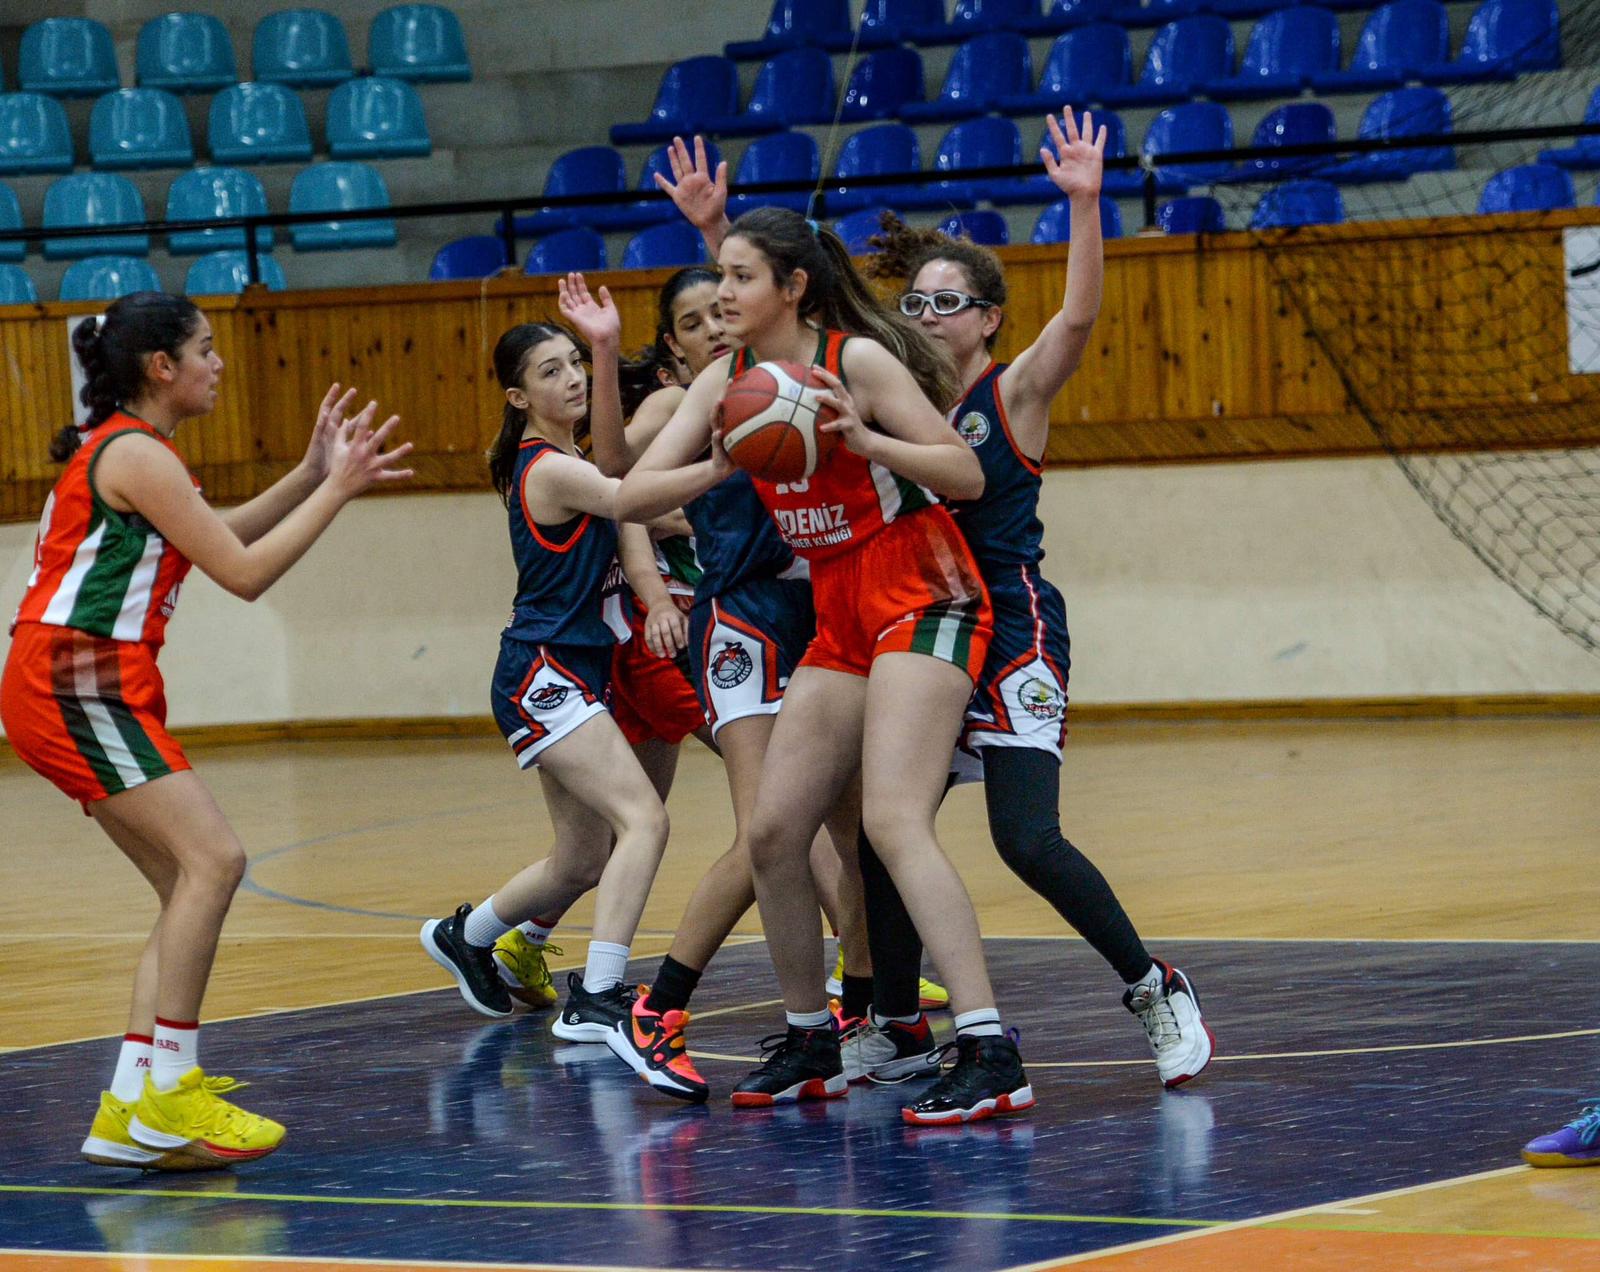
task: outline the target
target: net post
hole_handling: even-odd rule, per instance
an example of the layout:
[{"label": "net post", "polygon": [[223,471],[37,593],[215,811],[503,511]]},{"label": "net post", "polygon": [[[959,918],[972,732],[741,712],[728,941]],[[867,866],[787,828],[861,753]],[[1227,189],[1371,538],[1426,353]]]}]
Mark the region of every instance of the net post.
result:
[{"label": "net post", "polygon": [[252,219],[246,224],[247,287],[259,286],[262,282],[259,256],[258,223]]},{"label": "net post", "polygon": [[507,204],[502,208],[499,229],[504,259],[502,269],[512,269],[516,263],[516,241],[513,205]]}]

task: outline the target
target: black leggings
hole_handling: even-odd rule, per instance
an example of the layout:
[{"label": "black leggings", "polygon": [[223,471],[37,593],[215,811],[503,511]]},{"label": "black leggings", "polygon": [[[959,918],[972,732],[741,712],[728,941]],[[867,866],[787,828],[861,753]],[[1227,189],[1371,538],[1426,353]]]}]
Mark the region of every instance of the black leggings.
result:
[{"label": "black leggings", "polygon": [[[1098,868],[1061,834],[1059,815],[1060,763],[1046,751],[1015,747],[988,747],[981,749],[989,826],[994,844],[1006,866],[1042,897],[1105,958],[1127,984],[1145,976],[1153,963],[1125,911]],[[922,942],[889,873],[863,834],[859,846],[874,975],[874,1010],[881,1016],[907,1016],[917,1012]]]}]

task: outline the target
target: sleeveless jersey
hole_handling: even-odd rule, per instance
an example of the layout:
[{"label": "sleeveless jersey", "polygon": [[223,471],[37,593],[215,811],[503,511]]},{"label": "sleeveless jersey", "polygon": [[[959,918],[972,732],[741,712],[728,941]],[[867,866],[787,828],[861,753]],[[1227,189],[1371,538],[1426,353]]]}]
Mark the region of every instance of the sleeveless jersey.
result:
[{"label": "sleeveless jersey", "polygon": [[1042,540],[1043,528],[1037,514],[1041,488],[1040,466],[1016,447],[1000,392],[1000,378],[1006,364],[992,363],[948,415],[957,432],[978,456],[985,475],[985,490],[977,501],[952,501],[951,510],[979,564],[1036,565],[1043,558]]},{"label": "sleeveless jersey", "polygon": [[137,432],[153,438],[177,455],[172,442],[143,420],[118,412],[89,432],[47,497],[36,544],[34,567],[13,624],[32,622],[76,629],[95,636],[159,648],[190,564],[147,520],[135,512],[118,512],[100,498],[94,486],[94,470],[107,443],[119,436]]},{"label": "sleeveless jersey", "polygon": [[685,505],[683,510],[694,531],[694,543],[701,574],[694,588],[697,603],[717,597],[752,579],[788,576],[795,564],[795,555],[774,527],[749,475],[737,469],[715,486]]},{"label": "sleeveless jersey", "polygon": [[601,646],[617,643],[627,631],[622,608],[624,590],[615,561],[617,533],[613,522],[583,513],[555,526],[537,524],[525,499],[524,482],[530,468],[546,456],[565,453],[547,441],[536,438],[521,442],[513,476],[513,495],[509,512],[511,541],[518,572],[518,586],[513,614],[503,634],[529,643]]},{"label": "sleeveless jersey", "polygon": [[[932,492],[838,445],[809,478],[789,483],[774,483],[752,478],[753,486],[785,540],[796,554],[816,562],[854,550],[899,516],[938,503]],[[820,330],[814,362],[843,380],[842,351],[848,337],[840,331]],[[749,348],[739,349],[730,366],[730,379],[757,362]]]}]

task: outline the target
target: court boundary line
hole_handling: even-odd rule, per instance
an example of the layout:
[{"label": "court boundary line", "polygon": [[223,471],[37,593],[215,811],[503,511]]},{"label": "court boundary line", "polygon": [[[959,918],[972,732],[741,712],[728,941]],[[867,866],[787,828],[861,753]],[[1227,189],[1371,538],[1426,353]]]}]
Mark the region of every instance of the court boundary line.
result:
[{"label": "court boundary line", "polygon": [[[503,1263],[405,1259],[349,1256],[307,1256],[251,1254],[173,1253],[169,1252],[38,1250],[5,1247],[0,1249],[0,1259],[11,1256],[55,1258],[126,1259],[210,1262],[376,1267],[473,1269],[509,1270],[519,1272],[637,1272],[635,1265],[599,1265],[548,1263]],[[650,1272],[734,1272],[720,1269],[658,1268]]]}]

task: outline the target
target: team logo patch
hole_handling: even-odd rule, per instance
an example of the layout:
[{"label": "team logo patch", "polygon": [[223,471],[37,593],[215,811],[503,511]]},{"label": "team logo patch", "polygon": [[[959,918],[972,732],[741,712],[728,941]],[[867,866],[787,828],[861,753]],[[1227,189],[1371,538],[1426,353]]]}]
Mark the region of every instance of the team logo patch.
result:
[{"label": "team logo patch", "polygon": [[528,708],[535,711],[551,711],[561,706],[569,695],[569,688],[564,685],[546,685],[528,696],[525,701]]},{"label": "team logo patch", "polygon": [[988,419],[983,413],[974,411],[962,416],[956,424],[956,431],[969,446],[975,447],[983,443],[989,436],[991,427]]},{"label": "team logo patch", "polygon": [[1064,695],[1056,686],[1038,678],[1029,678],[1018,687],[1018,700],[1021,706],[1030,716],[1042,721],[1053,721],[1059,719],[1064,709]]},{"label": "team logo patch", "polygon": [[720,689],[728,690],[736,687],[749,678],[753,671],[753,660],[744,646],[728,641],[712,659],[708,673],[713,684]]}]

